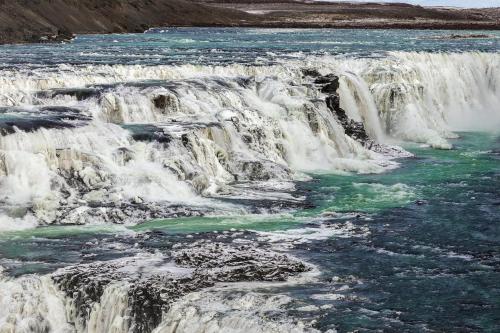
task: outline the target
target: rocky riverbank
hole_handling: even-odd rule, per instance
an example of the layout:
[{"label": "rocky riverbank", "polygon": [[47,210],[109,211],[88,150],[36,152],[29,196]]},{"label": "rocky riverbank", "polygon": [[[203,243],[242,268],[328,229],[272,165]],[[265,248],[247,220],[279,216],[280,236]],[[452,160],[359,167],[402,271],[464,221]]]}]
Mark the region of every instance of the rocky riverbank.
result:
[{"label": "rocky riverbank", "polygon": [[358,4],[310,2],[285,0],[278,3],[252,0],[220,1],[203,0],[199,1],[177,0],[84,0],[80,1],[68,0],[43,0],[39,1],[17,0],[0,0],[0,43],[58,42],[71,40],[75,34],[110,33],[142,32],[152,27],[165,26],[219,26],[309,28],[391,28],[418,29],[500,29],[500,9],[466,9],[432,8],[401,4],[390,4],[362,3]]}]

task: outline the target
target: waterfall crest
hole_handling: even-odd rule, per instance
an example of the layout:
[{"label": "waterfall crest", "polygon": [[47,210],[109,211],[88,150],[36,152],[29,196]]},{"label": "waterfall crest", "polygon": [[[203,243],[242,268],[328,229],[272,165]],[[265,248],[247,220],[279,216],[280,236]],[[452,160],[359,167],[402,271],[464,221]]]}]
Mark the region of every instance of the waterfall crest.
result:
[{"label": "waterfall crest", "polygon": [[[391,53],[386,58],[358,59],[327,57],[311,57],[306,61],[293,61],[271,66],[194,66],[60,66],[58,70],[25,72],[6,69],[2,71],[0,89],[0,203],[0,230],[27,228],[45,224],[132,223],[160,217],[249,212],[245,205],[221,203],[215,198],[245,195],[233,185],[243,182],[261,188],[267,184],[292,184],[293,180],[308,179],[304,172],[327,171],[372,173],[396,166],[384,149],[376,149],[346,134],[345,123],[350,121],[361,124],[372,141],[378,144],[403,140],[423,143],[438,148],[451,148],[448,139],[455,137],[454,131],[488,126],[495,130],[500,122],[500,63],[498,54],[476,53],[451,54]],[[340,106],[348,116],[343,123],[325,104],[326,93],[303,72],[305,68],[315,68],[322,74],[334,73],[340,77]]]}]

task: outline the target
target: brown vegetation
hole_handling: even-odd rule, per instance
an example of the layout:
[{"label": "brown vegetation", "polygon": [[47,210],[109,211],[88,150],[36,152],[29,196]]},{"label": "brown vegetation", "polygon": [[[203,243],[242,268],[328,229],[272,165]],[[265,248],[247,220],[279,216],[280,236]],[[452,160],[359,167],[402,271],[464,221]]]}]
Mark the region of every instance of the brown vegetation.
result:
[{"label": "brown vegetation", "polygon": [[131,32],[142,32],[150,27],[165,26],[241,26],[264,27],[304,27],[361,28],[430,28],[453,29],[500,29],[500,9],[467,9],[431,8],[405,4],[349,3],[322,3],[307,1],[279,0],[271,2],[263,0],[79,0],[0,0],[0,43],[54,41],[67,39],[73,34]]}]

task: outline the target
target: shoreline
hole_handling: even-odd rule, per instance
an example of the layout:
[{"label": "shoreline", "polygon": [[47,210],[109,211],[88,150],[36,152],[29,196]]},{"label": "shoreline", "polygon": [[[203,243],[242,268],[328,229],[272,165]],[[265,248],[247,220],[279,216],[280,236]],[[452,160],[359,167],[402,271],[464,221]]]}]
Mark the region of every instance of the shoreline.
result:
[{"label": "shoreline", "polygon": [[42,0],[36,3],[27,3],[23,0],[13,0],[8,2],[0,2],[0,45],[17,44],[67,42],[75,35],[125,33],[142,33],[150,29],[165,27],[228,27],[282,29],[394,29],[417,30],[500,30],[500,8],[476,9],[456,9],[416,6],[407,4],[347,3],[312,3],[305,1],[284,0],[269,3],[256,0],[236,0],[229,2],[221,2],[210,0],[151,0],[146,2],[142,0],[105,0],[97,3],[93,0],[83,0],[77,3],[67,0]]},{"label": "shoreline", "polygon": [[[71,43],[77,36],[102,35],[115,35],[138,34],[143,34],[153,29],[172,28],[225,28],[229,29],[233,28],[250,29],[303,29],[305,30],[310,29],[319,30],[324,29],[347,30],[387,30],[442,31],[500,31],[500,26],[464,25],[454,25],[450,26],[444,25],[436,25],[432,26],[426,25],[421,26],[400,24],[392,24],[388,26],[372,25],[350,25],[336,24],[332,23],[327,25],[308,25],[296,24],[290,25],[286,24],[258,25],[241,25],[237,26],[225,25],[180,25],[158,26],[152,26],[141,32],[136,31],[114,32],[99,32],[75,33],[71,36],[54,36],[42,35],[38,41],[28,40],[21,40],[10,42],[5,42],[0,39],[0,46],[36,44],[46,44]],[[452,35],[441,36],[443,40],[460,38],[461,39],[472,39],[491,38],[491,36],[461,35]]]}]

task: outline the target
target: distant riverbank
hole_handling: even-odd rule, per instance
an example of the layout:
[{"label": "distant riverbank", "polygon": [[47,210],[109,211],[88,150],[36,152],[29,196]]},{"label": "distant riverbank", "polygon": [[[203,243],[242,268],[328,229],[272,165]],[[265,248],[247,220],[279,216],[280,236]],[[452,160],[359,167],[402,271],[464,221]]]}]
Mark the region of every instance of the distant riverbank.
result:
[{"label": "distant riverbank", "polygon": [[208,27],[227,26],[282,28],[373,28],[406,29],[432,29],[495,30],[500,28],[500,9],[465,9],[431,8],[401,4],[384,4],[312,3],[283,0],[279,2],[269,2],[254,0],[238,0],[229,2],[170,0],[82,0],[77,2],[72,0],[43,0],[34,2],[25,0],[0,0],[0,44],[19,43],[58,42],[69,40],[76,34],[115,33],[142,32],[152,27],[167,26],[204,26]]}]

